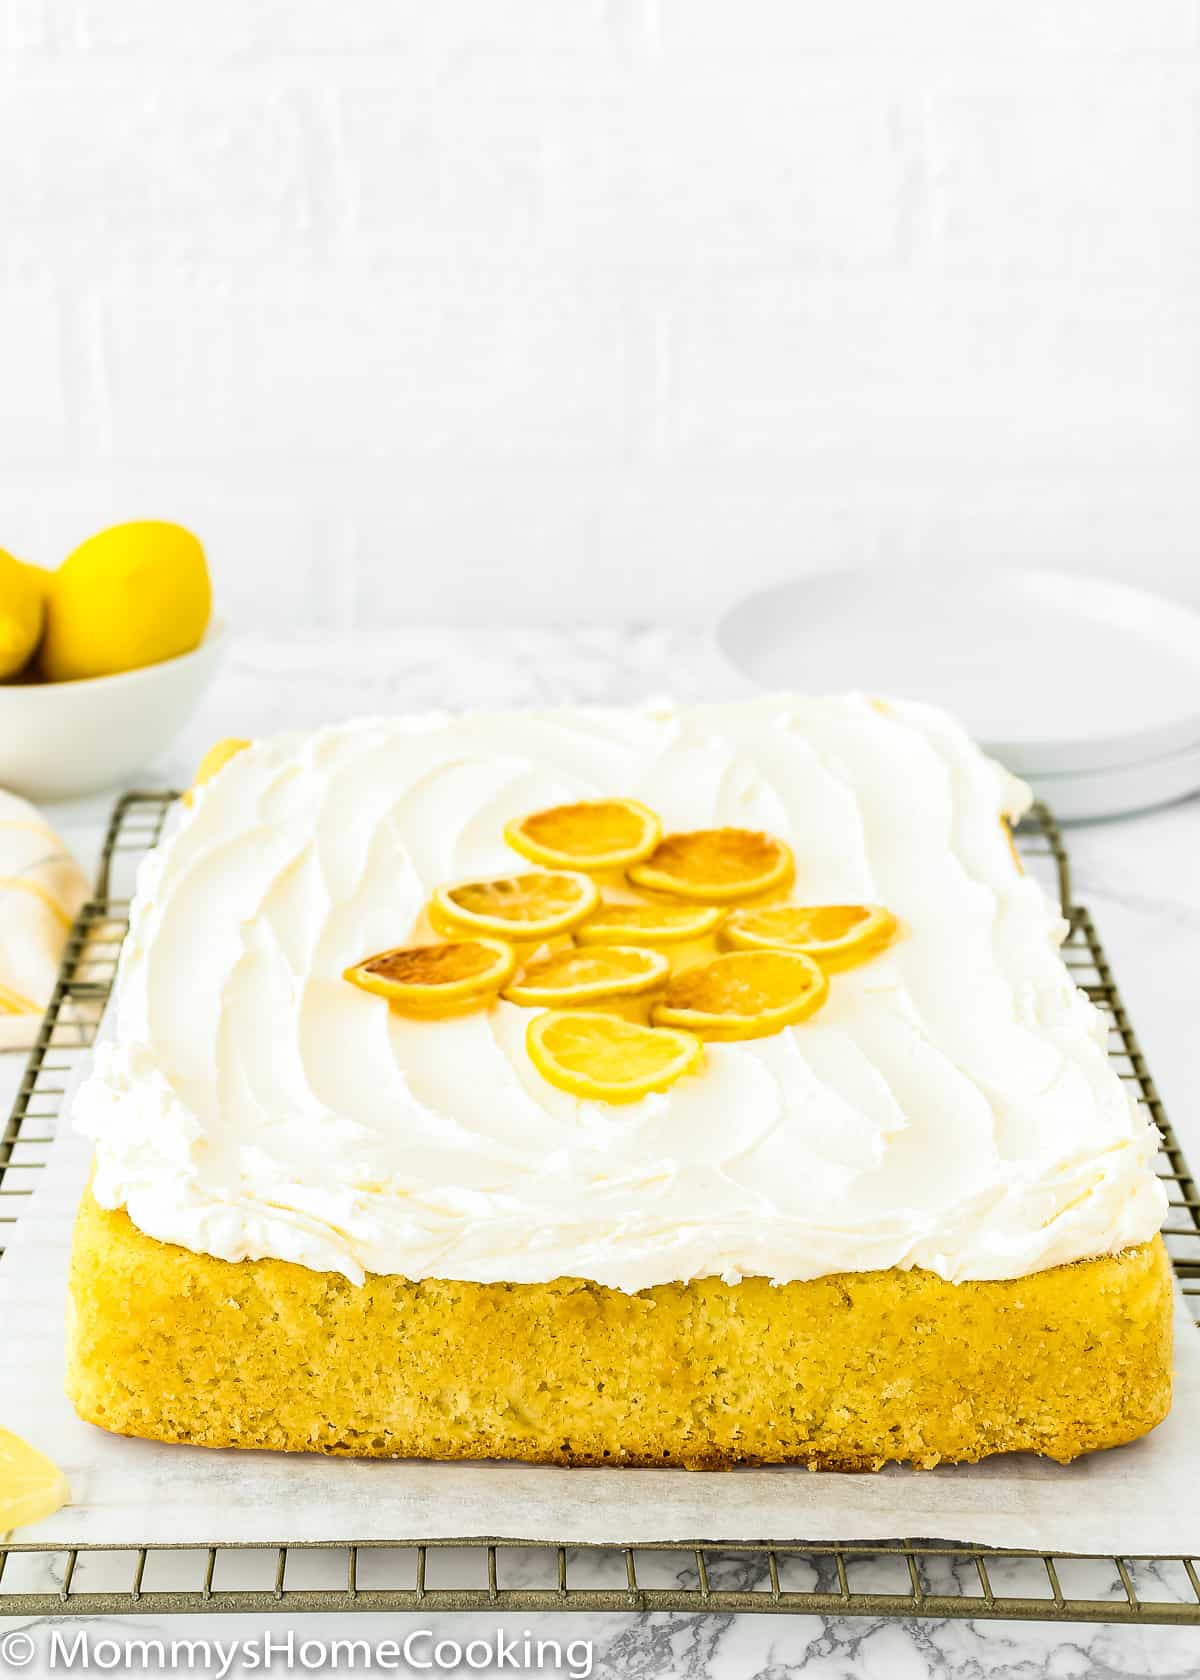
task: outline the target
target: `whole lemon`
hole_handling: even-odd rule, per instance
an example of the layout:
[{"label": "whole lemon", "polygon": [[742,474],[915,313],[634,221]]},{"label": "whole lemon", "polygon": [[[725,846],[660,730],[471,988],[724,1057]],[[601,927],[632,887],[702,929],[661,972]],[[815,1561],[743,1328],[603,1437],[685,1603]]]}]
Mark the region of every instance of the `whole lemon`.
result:
[{"label": "whole lemon", "polygon": [[45,615],[46,574],[0,549],[0,681],[13,677],[30,661],[42,637]]},{"label": "whole lemon", "polygon": [[86,540],[50,575],[41,667],[48,681],[65,681],[102,676],[158,663],[195,649],[205,633],[211,608],[211,590],[204,552],[196,536],[171,522],[139,521],[114,526]]}]

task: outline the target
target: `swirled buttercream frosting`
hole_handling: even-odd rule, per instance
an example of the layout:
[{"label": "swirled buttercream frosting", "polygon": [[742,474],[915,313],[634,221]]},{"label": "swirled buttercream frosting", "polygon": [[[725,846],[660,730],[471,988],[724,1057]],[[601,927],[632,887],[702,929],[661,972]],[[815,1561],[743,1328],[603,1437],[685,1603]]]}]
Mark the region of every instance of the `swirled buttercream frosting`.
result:
[{"label": "swirled buttercream frosting", "polygon": [[[942,713],[916,704],[781,695],[727,705],[378,718],[254,743],[219,772],[141,869],[111,1027],[74,1105],[75,1124],[95,1142],[94,1195],[154,1238],[232,1261],[270,1256],[359,1280],[368,1272],[492,1282],[581,1277],[627,1291],[704,1276],[806,1279],[836,1271],[923,1266],[950,1280],[1011,1278],[1150,1239],[1164,1213],[1151,1128],[1106,1057],[1106,1027],[1060,960],[1064,924],[1037,882],[1018,871],[1001,818],[1018,819],[1030,795]],[[820,1015],[765,1039],[707,1045],[705,1072],[623,1108],[567,1095],[539,1076],[524,1048],[528,1011],[505,1001],[452,1020],[409,1020],[341,978],[349,963],[410,938],[436,883],[524,868],[503,842],[504,823],[543,806],[599,796],[631,796],[654,808],[670,830],[733,825],[770,831],[794,848],[797,902],[887,904],[905,935],[877,959],[836,977]]]}]

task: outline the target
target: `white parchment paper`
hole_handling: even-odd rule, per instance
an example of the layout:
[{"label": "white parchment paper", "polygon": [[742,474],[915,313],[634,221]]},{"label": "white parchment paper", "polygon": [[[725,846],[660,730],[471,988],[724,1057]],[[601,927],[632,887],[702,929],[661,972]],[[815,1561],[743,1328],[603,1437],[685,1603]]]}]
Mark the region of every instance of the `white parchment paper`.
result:
[{"label": "white parchment paper", "polygon": [[894,1467],[874,1475],[819,1473],[785,1467],[725,1472],[620,1469],[576,1470],[503,1464],[366,1461],[164,1445],[115,1437],[78,1420],[63,1393],[65,1286],[72,1220],[88,1172],[88,1146],[63,1119],[40,1186],[24,1207],[0,1267],[0,1422],[45,1451],[69,1477],[73,1501],[52,1518],[20,1531],[18,1539],[83,1544],[353,1542],[482,1537],[607,1544],[665,1541],[833,1541],[913,1538],[1105,1554],[1194,1553],[1200,1546],[1195,1490],[1200,1486],[1200,1335],[1178,1303],[1176,1404],[1168,1420],[1144,1440],[1060,1466],[1029,1455],[1006,1455],[980,1464],[923,1471]]}]

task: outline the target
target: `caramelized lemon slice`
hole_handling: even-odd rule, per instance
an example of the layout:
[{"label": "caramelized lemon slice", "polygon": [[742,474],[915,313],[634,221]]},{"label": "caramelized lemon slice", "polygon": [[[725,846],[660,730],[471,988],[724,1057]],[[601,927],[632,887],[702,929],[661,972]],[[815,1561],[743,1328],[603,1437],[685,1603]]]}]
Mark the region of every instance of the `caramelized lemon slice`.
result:
[{"label": "caramelized lemon slice", "polygon": [[648,856],[661,838],[661,824],[654,812],[632,799],[607,799],[559,805],[508,823],[504,831],[506,842],[522,856],[547,867],[593,871],[623,868]]},{"label": "caramelized lemon slice", "polygon": [[773,949],[758,951],[735,951],[679,973],[669,983],[662,999],[652,1008],[651,1017],[657,1026],[684,1029],[711,1040],[738,1040],[770,1035],[813,1014],[824,1002],[829,985],[823,970],[803,953]]},{"label": "caramelized lemon slice", "polygon": [[857,905],[801,906],[782,905],[757,908],[743,908],[731,912],[722,928],[721,939],[735,949],[776,948],[802,952],[817,962],[827,972],[841,971],[865,962],[880,952],[896,938],[898,924],[893,914],[881,906]]},{"label": "caramelized lemon slice", "polygon": [[698,1071],[704,1058],[700,1041],[689,1033],[643,1026],[617,1017],[582,1011],[555,1011],[535,1017],[527,1030],[526,1045],[535,1067],[553,1085],[576,1096],[614,1103],[635,1102],[650,1093],[663,1091],[687,1072]]},{"label": "caramelized lemon slice", "polygon": [[603,904],[574,932],[579,945],[641,945],[654,947],[678,944],[705,937],[716,929],[725,913],[721,908],[697,904],[644,902],[639,904]]},{"label": "caramelized lemon slice", "polygon": [[430,906],[431,919],[443,931],[467,930],[525,941],[539,941],[569,931],[594,910],[599,900],[599,887],[585,874],[560,872],[528,873],[436,888]]},{"label": "caramelized lemon slice", "polygon": [[605,946],[590,950],[571,948],[560,950],[526,965],[518,980],[511,983],[504,992],[505,999],[524,1006],[564,1008],[609,997],[637,995],[652,990],[666,979],[671,969],[667,957],[648,948]]},{"label": "caramelized lemon slice", "polygon": [[513,974],[516,962],[514,950],[500,939],[468,938],[437,944],[396,948],[381,952],[344,971],[344,978],[364,990],[383,997],[402,1013],[428,1017],[456,1013],[491,1002]]},{"label": "caramelized lemon slice", "polygon": [[793,874],[793,859],[788,845],[768,834],[735,827],[667,834],[647,859],[629,869],[628,880],[643,888],[710,903],[725,903],[762,894],[787,882]]},{"label": "caramelized lemon slice", "polygon": [[0,1429],[0,1533],[42,1520],[62,1507],[70,1499],[70,1491],[65,1478],[55,1464],[42,1453],[8,1430]]},{"label": "caramelized lemon slice", "polygon": [[223,738],[215,743],[204,753],[194,774],[191,786],[184,795],[184,804],[190,806],[193,801],[195,790],[213,779],[228,762],[252,743],[244,738]]}]

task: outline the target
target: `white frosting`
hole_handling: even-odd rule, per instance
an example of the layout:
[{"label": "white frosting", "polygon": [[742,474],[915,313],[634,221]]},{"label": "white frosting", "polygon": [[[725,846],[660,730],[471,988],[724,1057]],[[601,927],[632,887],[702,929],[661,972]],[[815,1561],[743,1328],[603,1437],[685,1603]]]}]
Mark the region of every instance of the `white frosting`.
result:
[{"label": "white frosting", "polygon": [[[380,719],[254,744],[202,789],[175,835],[144,863],[120,976],[115,1033],[77,1097],[75,1122],[96,1144],[95,1196],[156,1238],[230,1260],[274,1256],[359,1280],[365,1271],[522,1283],[577,1275],[625,1290],[707,1275],[806,1279],[833,1271],[920,1265],[951,1279],[1012,1277],[1145,1241],[1158,1229],[1166,1201],[1151,1168],[1152,1130],[1106,1058],[1104,1022],[1071,981],[1056,950],[1065,928],[1037,883],[1016,873],[999,815],[1019,816],[1030,796],[941,713],[919,705],[778,696],[733,705]],[[705,1072],[629,1107],[573,1099],[542,1079],[523,1048],[529,1012],[506,1002],[459,1019],[414,1023],[339,978],[347,964],[408,938],[435,883],[525,867],[502,842],[505,820],[552,803],[603,794],[633,796],[656,808],[668,829],[737,824],[780,834],[796,851],[798,902],[883,902],[901,918],[907,935],[881,958],[833,978],[828,1003],[813,1020],[763,1040],[707,1047]]]}]

